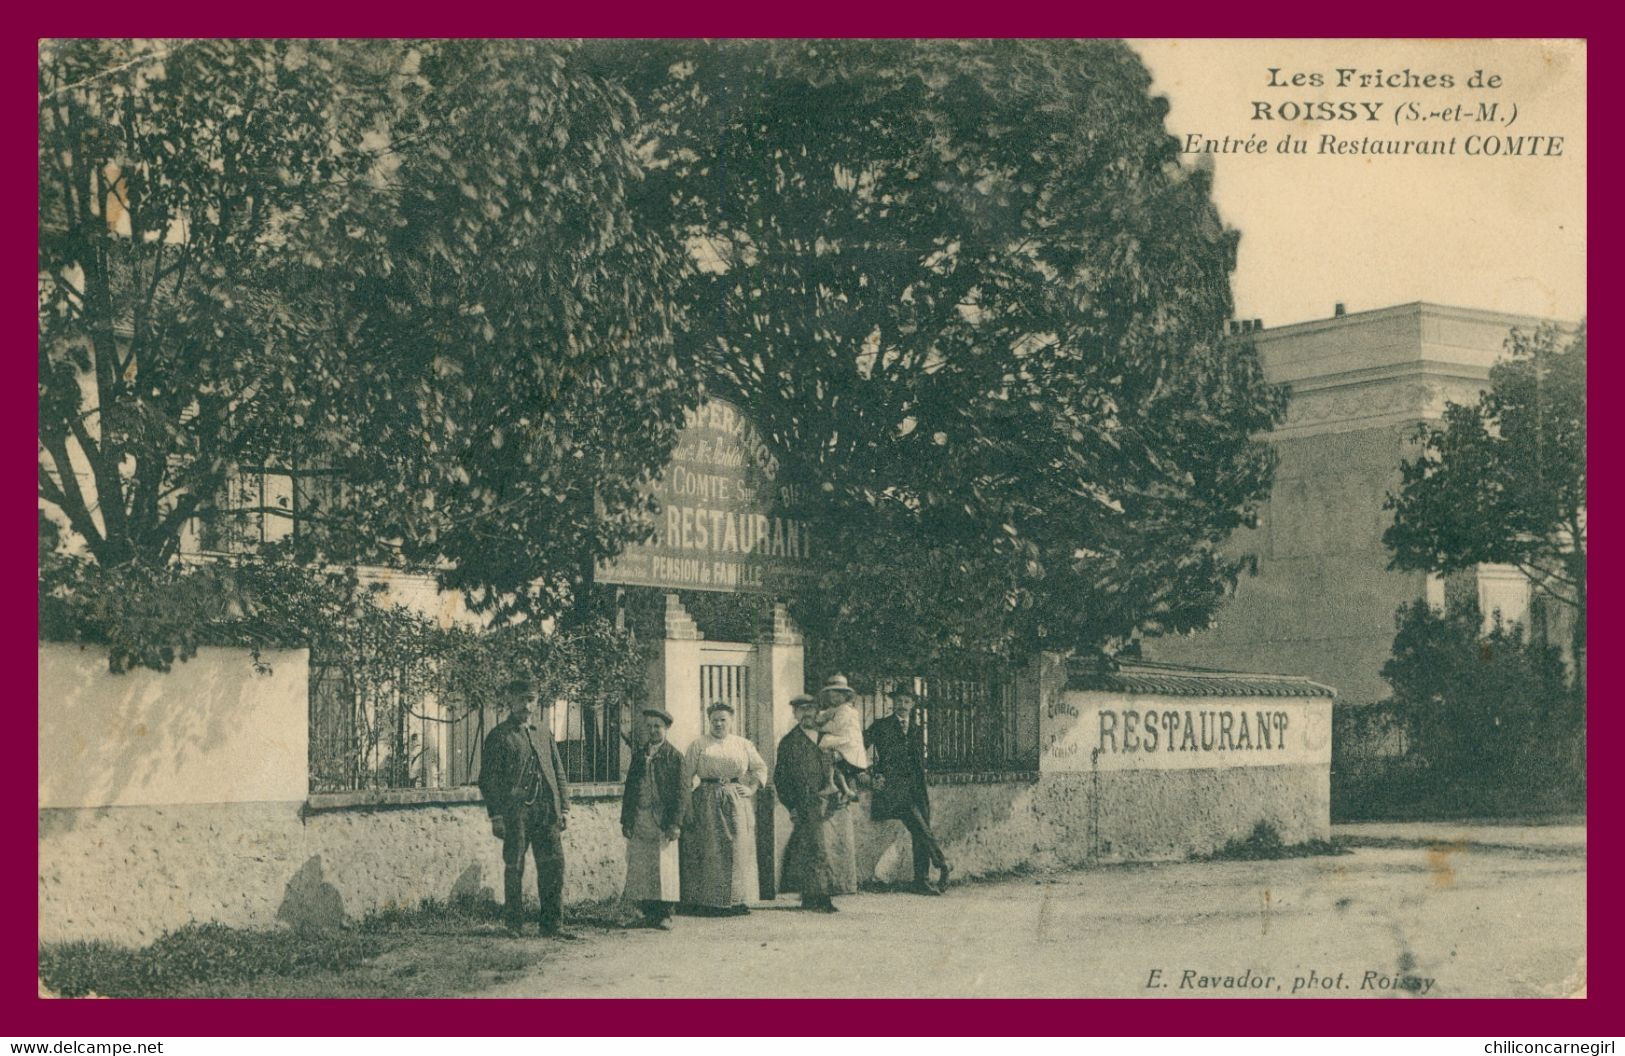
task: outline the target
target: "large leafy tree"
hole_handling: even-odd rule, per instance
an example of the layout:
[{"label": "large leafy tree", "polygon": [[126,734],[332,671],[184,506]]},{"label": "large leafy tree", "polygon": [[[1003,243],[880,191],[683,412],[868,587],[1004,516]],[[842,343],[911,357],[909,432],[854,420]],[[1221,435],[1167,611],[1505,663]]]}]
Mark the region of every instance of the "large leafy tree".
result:
[{"label": "large leafy tree", "polygon": [[1395,521],[1384,535],[1393,568],[1447,573],[1482,563],[1514,564],[1527,574],[1534,589],[1570,615],[1572,653],[1582,686],[1586,645],[1586,341],[1584,325],[1570,334],[1550,326],[1512,333],[1507,342],[1507,357],[1492,368],[1487,390],[1472,404],[1448,404],[1441,422],[1418,428],[1419,456],[1402,464],[1400,490],[1388,497]]},{"label": "large leafy tree", "polygon": [[573,46],[514,42],[73,42],[48,44],[40,59],[40,499],[63,515],[100,567],[163,566],[175,557],[185,525],[223,518],[230,484],[245,466],[275,466],[299,476],[298,501],[254,512],[301,521],[301,558],[429,566],[483,607],[549,613],[576,594],[593,561],[645,532],[647,499],[637,486],[665,461],[683,405],[696,399],[694,373],[673,356],[669,286],[686,264],[627,204],[642,170],[626,139],[637,113],[626,93],[577,65]]},{"label": "large leafy tree", "polygon": [[1239,568],[1219,547],[1267,492],[1274,462],[1252,437],[1275,423],[1282,397],[1264,382],[1249,348],[1222,342],[1236,236],[1223,228],[1209,200],[1207,174],[1182,167],[1145,69],[1126,45],[1094,42],[800,43],[643,50],[635,73],[657,185],[701,265],[689,288],[690,325],[682,335],[708,367],[713,388],[745,405],[789,457],[810,514],[819,520],[826,575],[796,600],[796,615],[821,638],[842,643],[846,665],[881,672],[1042,647],[1097,649],[1145,631],[1175,631],[1204,624]]},{"label": "large leafy tree", "polygon": [[319,253],[300,220],[332,206],[334,187],[365,172],[369,161],[358,148],[369,119],[365,66],[331,45],[273,42],[145,42],[77,40],[42,45],[39,79],[41,233],[39,251],[39,495],[62,514],[102,567],[138,562],[160,567],[174,555],[188,520],[208,516],[236,466],[270,460],[309,410],[310,395],[294,382],[304,358],[322,351],[310,343],[289,290],[305,257]]},{"label": "large leafy tree", "polygon": [[423,43],[414,49],[405,71],[423,98],[390,132],[398,160],[381,194],[371,194],[334,226],[346,232],[335,279],[353,348],[344,384],[333,378],[318,419],[331,438],[332,466],[372,538],[395,540],[405,560],[438,568],[443,586],[463,590],[479,609],[546,615],[583,600],[594,563],[647,535],[652,501],[644,487],[668,459],[685,408],[698,400],[698,375],[691,358],[680,359],[671,334],[680,314],[672,292],[690,264],[682,247],[638,208],[642,165],[633,148],[636,109],[626,91],[588,69],[570,45],[486,41]]}]

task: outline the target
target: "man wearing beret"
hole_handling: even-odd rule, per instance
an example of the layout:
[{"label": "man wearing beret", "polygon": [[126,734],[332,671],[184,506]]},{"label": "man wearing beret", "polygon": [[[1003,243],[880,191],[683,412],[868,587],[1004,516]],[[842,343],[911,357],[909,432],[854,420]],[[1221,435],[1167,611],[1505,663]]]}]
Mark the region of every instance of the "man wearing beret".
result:
[{"label": "man wearing beret", "polygon": [[562,939],[578,938],[562,928],[562,900],[564,863],[561,834],[567,823],[569,798],[563,765],[549,728],[533,729],[530,720],[535,690],[529,677],[512,678],[501,690],[500,702],[508,714],[484,739],[478,783],[491,820],[493,834],[503,841],[505,912],[507,930],[514,935],[521,934],[523,917],[523,877],[527,852],[535,859],[540,907],[541,935]]},{"label": "man wearing beret", "polygon": [[679,835],[689,799],[687,784],[683,780],[683,756],[666,739],[673,720],[670,714],[659,708],[649,708],[642,711],[644,740],[642,749],[635,752],[626,775],[621,815],[622,832],[627,841],[627,869],[623,896],[636,904],[643,915],[641,926],[665,931],[680,896],[679,871]]}]

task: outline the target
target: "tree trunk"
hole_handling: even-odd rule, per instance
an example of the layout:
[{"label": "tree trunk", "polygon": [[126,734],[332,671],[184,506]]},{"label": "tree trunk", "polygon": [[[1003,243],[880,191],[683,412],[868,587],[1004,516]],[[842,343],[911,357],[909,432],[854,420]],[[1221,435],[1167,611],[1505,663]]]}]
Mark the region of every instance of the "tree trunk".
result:
[{"label": "tree trunk", "polygon": [[1573,673],[1573,683],[1583,707],[1586,688],[1587,620],[1586,599],[1586,576],[1584,555],[1582,551],[1570,562],[1571,574],[1575,583],[1576,604],[1571,632],[1571,642]]}]

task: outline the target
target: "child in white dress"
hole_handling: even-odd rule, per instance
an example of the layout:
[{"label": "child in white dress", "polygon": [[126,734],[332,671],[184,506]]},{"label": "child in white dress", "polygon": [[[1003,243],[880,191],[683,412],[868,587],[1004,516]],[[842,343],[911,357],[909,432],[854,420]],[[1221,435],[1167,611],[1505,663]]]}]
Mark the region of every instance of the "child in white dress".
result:
[{"label": "child in white dress", "polygon": [[853,801],[857,799],[856,788],[858,776],[867,771],[869,763],[863,737],[861,718],[854,704],[855,692],[850,688],[844,675],[837,674],[826,680],[819,694],[819,748],[833,755],[832,783],[825,791]]}]

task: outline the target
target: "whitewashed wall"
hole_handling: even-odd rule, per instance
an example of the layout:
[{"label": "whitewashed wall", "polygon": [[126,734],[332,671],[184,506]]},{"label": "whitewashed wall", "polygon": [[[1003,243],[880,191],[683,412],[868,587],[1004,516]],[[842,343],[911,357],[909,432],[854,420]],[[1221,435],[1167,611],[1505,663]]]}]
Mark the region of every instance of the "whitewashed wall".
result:
[{"label": "whitewashed wall", "polygon": [[302,650],[265,652],[261,657],[271,671],[257,674],[247,651],[206,647],[167,674],[142,669],[119,675],[108,674],[104,648],[63,644],[42,644],[39,649],[39,807],[67,808],[301,801],[307,796],[308,654]]}]

